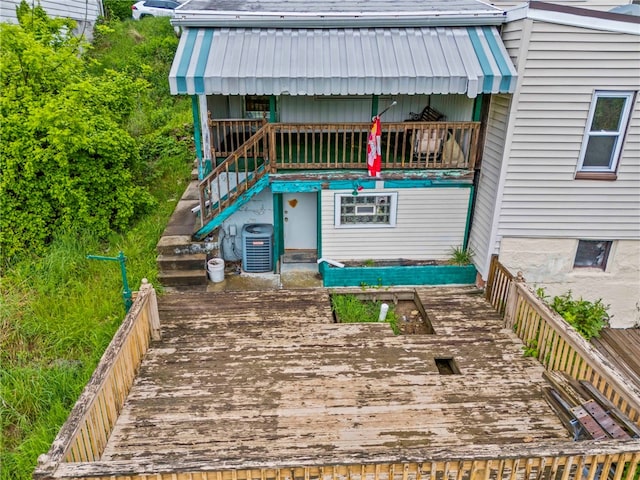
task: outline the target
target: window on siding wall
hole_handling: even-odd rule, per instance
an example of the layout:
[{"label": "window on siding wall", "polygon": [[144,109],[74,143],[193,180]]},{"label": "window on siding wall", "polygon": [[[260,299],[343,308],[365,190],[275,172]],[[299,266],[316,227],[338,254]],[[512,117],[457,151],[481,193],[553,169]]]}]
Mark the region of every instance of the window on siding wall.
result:
[{"label": "window on siding wall", "polygon": [[356,228],[379,227],[394,227],[396,224],[397,202],[397,192],[391,193],[382,193],[351,195],[353,194],[336,194],[335,199],[335,225],[339,227],[352,227]]},{"label": "window on siding wall", "polygon": [[612,242],[610,241],[586,240],[579,240],[574,263],[574,268],[598,268],[605,271]]},{"label": "window on siding wall", "polygon": [[270,96],[264,96],[248,95],[244,97],[245,103],[245,118],[252,118],[261,119],[265,117],[268,118],[270,110]]},{"label": "window on siding wall", "polygon": [[592,101],[580,155],[580,161],[576,178],[601,178],[614,179],[633,102],[634,92],[627,92],[596,91],[594,95]]}]

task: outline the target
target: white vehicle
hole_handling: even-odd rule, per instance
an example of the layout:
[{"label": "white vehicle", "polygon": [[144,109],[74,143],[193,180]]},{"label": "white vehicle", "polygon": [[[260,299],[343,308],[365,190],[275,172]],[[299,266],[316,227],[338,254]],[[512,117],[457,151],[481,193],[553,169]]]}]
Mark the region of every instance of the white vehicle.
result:
[{"label": "white vehicle", "polygon": [[132,19],[138,20],[145,16],[172,16],[174,9],[178,7],[181,3],[171,0],[143,0],[132,5]]}]

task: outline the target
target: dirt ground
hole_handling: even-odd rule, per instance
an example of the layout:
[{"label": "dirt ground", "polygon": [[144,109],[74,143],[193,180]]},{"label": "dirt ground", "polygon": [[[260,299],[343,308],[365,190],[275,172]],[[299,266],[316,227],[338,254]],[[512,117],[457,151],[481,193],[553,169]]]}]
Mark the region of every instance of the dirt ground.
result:
[{"label": "dirt ground", "polygon": [[425,320],[413,301],[407,300],[400,300],[395,307],[395,312],[399,319],[398,324],[402,335],[419,334],[429,334],[434,332],[429,322]]}]

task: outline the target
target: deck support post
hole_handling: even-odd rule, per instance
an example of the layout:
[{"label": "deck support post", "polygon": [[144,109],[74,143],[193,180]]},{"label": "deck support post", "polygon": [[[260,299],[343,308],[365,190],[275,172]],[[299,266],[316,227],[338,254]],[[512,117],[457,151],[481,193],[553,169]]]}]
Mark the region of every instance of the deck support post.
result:
[{"label": "deck support post", "polygon": [[520,270],[510,283],[508,288],[508,292],[506,302],[504,319],[506,327],[510,327],[513,323],[513,321],[516,317],[516,313],[518,302],[518,291],[517,293],[518,286],[518,282],[523,284],[525,280],[521,271]]}]

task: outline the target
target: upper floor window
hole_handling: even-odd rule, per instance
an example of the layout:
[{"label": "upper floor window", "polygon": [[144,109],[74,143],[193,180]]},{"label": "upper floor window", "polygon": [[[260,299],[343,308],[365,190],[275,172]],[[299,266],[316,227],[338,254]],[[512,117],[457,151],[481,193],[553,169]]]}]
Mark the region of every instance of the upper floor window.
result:
[{"label": "upper floor window", "polygon": [[575,178],[599,178],[614,179],[632,107],[635,92],[596,91],[593,96],[580,155],[578,170]]},{"label": "upper floor window", "polygon": [[376,193],[359,195],[345,194],[336,194],[335,203],[335,225],[343,227],[393,227],[396,223],[397,201],[397,192],[391,193]]}]

